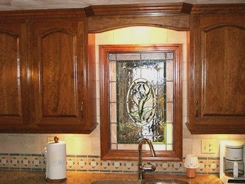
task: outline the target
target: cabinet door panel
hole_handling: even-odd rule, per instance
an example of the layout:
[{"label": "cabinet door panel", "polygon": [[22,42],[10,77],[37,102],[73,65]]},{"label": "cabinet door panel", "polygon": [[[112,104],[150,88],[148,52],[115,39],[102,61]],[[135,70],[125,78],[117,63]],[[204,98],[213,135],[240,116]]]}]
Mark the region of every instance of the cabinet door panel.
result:
[{"label": "cabinet door panel", "polygon": [[[1,102],[0,107],[0,111],[2,115],[22,116],[21,115],[21,109],[19,101],[21,96],[20,90],[21,90],[20,82],[20,78],[18,78],[18,73],[20,72],[18,52],[19,52],[19,39],[16,35],[12,35],[7,33],[0,33],[0,47],[1,45],[0,52],[1,59],[0,68],[0,95],[1,93],[0,100]],[[9,51],[13,51],[10,54]]]},{"label": "cabinet door panel", "polygon": [[233,14],[219,15],[220,14],[215,15],[195,15],[191,16],[190,47],[191,51],[188,69],[189,77],[188,83],[189,88],[188,93],[188,101],[189,121],[187,125],[190,131],[195,134],[203,133],[207,134],[216,133],[245,133],[245,51],[245,38],[244,15]]},{"label": "cabinet door panel", "polygon": [[76,90],[77,92],[76,73],[76,65],[77,67],[75,52],[76,44],[76,40],[74,35],[64,32],[58,32],[53,32],[41,38],[40,50],[42,54],[41,60],[40,62],[42,70],[41,76],[42,92],[42,111],[44,117],[59,116],[77,116],[76,107],[77,95]]},{"label": "cabinet door panel", "polygon": [[227,26],[223,26],[208,30],[203,32],[202,36],[205,46],[202,51],[203,51],[204,61],[203,74],[205,75],[204,80],[203,87],[204,91],[203,96],[203,106],[202,115],[237,115],[237,116],[245,114],[245,64],[245,56],[244,52],[245,44],[245,29],[239,27]]},{"label": "cabinet door panel", "polygon": [[25,123],[24,122],[26,119],[26,112],[24,107],[23,109],[23,103],[27,100],[26,96],[25,81],[25,59],[24,55],[21,55],[22,53],[21,47],[23,46],[24,42],[22,39],[21,24],[2,24],[0,28],[0,123],[2,127],[13,124]]},{"label": "cabinet door panel", "polygon": [[33,64],[35,73],[38,74],[33,77],[37,83],[34,83],[35,105],[35,110],[36,112],[34,116],[36,122],[39,126],[43,125],[47,126],[48,125],[81,125],[82,115],[79,107],[82,103],[82,94],[78,95],[79,91],[82,92],[83,85],[81,85],[82,77],[82,62],[77,56],[78,49],[77,26],[77,21],[74,22],[70,21],[62,21],[60,22],[53,22],[37,23],[33,24],[33,46],[37,48],[33,57],[34,62]]}]

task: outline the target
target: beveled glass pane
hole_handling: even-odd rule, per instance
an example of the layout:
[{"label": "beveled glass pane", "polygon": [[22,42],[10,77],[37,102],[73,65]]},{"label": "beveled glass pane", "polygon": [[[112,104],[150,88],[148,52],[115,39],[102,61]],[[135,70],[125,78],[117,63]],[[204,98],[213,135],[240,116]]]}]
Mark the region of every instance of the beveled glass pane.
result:
[{"label": "beveled glass pane", "polygon": [[166,118],[167,122],[173,122],[173,104],[171,103],[167,103],[166,108],[167,106],[167,111],[166,109],[167,113],[167,117]]},{"label": "beveled glass pane", "polygon": [[166,59],[168,60],[172,60],[174,57],[174,53],[173,52],[170,52],[166,53]]},{"label": "beveled glass pane", "polygon": [[137,144],[118,144],[118,149],[121,150],[137,150],[138,146]]},{"label": "beveled glass pane", "polygon": [[172,137],[173,133],[173,124],[169,123],[167,123],[166,126],[167,126],[166,139],[166,143],[169,144],[173,144],[173,135]]},{"label": "beveled glass pane", "polygon": [[118,144],[116,144],[112,143],[111,146],[112,151],[113,150],[117,150],[118,148]]},{"label": "beveled glass pane", "polygon": [[171,144],[172,145],[167,145],[167,150],[173,150],[173,145]]},{"label": "beveled glass pane", "polygon": [[125,54],[117,54],[116,60],[118,61],[123,60],[140,60],[140,53],[127,53]]},{"label": "beveled glass pane", "polygon": [[141,58],[143,60],[161,60],[165,59],[165,54],[161,52],[161,53],[156,52],[154,53],[142,53]]},{"label": "beveled glass pane", "polygon": [[166,71],[167,69],[166,76],[166,80],[171,81],[173,80],[173,62],[172,61],[168,61],[167,63],[166,61],[166,69],[167,67]]},{"label": "beveled glass pane", "polygon": [[114,124],[111,124],[111,142],[112,144],[115,143],[113,144],[117,143],[117,126],[114,122]]},{"label": "beveled glass pane", "polygon": [[159,150],[162,151],[167,149],[167,145],[165,144],[154,144],[154,149],[155,151]]},{"label": "beveled glass pane", "polygon": [[116,103],[110,103],[110,121],[114,123],[117,121],[117,108]]},{"label": "beveled glass pane", "polygon": [[111,82],[116,81],[116,61],[112,62],[114,61],[111,61],[109,67],[110,72],[109,73],[109,79]]},{"label": "beveled glass pane", "polygon": [[111,82],[110,85],[110,102],[116,102],[117,98],[116,100],[116,92],[115,94],[116,90],[116,82]]},{"label": "beveled glass pane", "polygon": [[168,82],[166,83],[167,87],[166,92],[167,90],[166,97],[167,102],[172,102],[173,100],[173,82]]},{"label": "beveled glass pane", "polygon": [[109,55],[108,53],[108,59],[111,61],[115,60],[114,61],[116,60],[116,55],[118,55],[114,53],[110,53]]}]

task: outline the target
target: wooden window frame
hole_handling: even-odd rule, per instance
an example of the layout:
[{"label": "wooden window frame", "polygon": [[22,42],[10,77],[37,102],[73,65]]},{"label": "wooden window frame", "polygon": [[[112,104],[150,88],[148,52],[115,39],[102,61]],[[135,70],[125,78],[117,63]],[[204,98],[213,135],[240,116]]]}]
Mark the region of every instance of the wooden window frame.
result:
[{"label": "wooden window frame", "polygon": [[182,161],[182,96],[182,78],[181,72],[182,50],[182,44],[165,44],[161,45],[99,45],[99,60],[100,82],[100,130],[101,152],[101,160],[138,160],[138,150],[112,150],[110,140],[111,140],[110,117],[110,105],[109,82],[109,66],[108,53],[111,52],[123,53],[134,52],[143,52],[152,51],[157,52],[170,51],[174,51],[175,55],[174,60],[174,75],[174,90],[173,94],[174,96],[174,110],[173,115],[174,119],[173,122],[174,127],[173,130],[173,151],[165,150],[160,150],[156,151],[157,157],[151,157],[149,151],[143,151],[144,160],[167,161]]}]

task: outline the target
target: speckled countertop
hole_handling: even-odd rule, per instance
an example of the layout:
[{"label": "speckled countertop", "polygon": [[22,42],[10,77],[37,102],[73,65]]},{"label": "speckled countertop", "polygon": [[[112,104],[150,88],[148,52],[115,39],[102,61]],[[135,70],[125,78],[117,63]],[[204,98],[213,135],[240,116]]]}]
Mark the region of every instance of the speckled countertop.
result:
[{"label": "speckled countertop", "polygon": [[[113,182],[109,182],[110,179],[110,181],[114,180],[118,180],[119,181],[114,183],[116,184],[120,184],[120,181],[129,181],[129,183],[133,181],[137,181],[137,174],[111,173],[95,173],[71,172],[67,172],[67,180],[64,182],[59,183],[62,184],[91,184],[96,181],[100,181],[102,180],[106,182],[103,183],[108,183],[106,181],[107,179],[110,184]],[[10,171],[0,170],[0,184],[46,184],[51,183],[46,181],[45,180],[45,174],[44,172],[30,171]],[[172,175],[152,174],[146,174],[145,177],[147,179],[176,179],[188,182],[190,184],[222,184],[222,183],[216,175],[198,175],[193,179],[189,179],[184,175]]]}]

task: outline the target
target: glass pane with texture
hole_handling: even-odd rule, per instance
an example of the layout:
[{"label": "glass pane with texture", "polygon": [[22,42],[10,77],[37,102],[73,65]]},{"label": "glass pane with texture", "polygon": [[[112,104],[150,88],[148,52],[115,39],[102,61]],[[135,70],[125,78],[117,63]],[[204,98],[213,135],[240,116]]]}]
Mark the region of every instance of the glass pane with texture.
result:
[{"label": "glass pane with texture", "polygon": [[172,144],[172,125],[167,127],[167,121],[171,123],[172,122],[173,106],[173,53],[169,52],[164,52],[160,53],[109,53],[110,75],[110,96],[111,122],[115,124],[115,116],[116,118],[116,132],[114,124],[111,137],[113,137],[113,146],[115,149],[115,140],[117,140],[118,147],[123,148],[129,147],[126,144],[137,144],[139,139],[143,137],[150,139],[155,144]]}]

